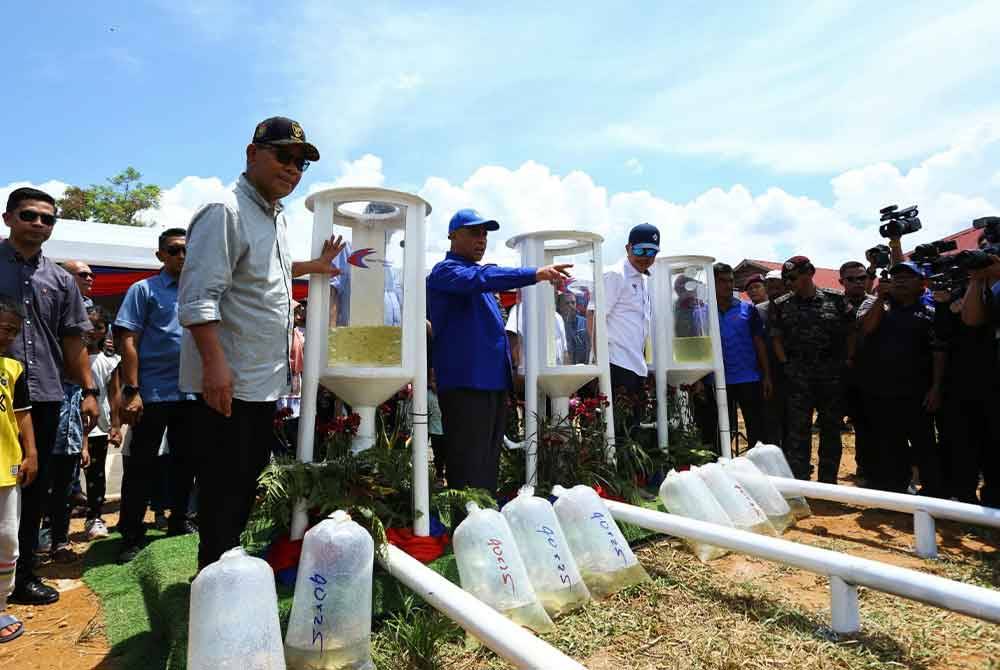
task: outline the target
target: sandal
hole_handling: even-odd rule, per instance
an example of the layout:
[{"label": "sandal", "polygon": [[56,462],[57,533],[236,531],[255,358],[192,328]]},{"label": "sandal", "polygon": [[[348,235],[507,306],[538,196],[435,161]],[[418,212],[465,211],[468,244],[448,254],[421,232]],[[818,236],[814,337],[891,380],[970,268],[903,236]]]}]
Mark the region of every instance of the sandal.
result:
[{"label": "sandal", "polygon": [[24,631],[24,623],[12,615],[0,615],[0,630],[16,624],[18,627],[15,632],[7,635],[0,635],[0,644],[10,642],[16,639],[22,635]]}]

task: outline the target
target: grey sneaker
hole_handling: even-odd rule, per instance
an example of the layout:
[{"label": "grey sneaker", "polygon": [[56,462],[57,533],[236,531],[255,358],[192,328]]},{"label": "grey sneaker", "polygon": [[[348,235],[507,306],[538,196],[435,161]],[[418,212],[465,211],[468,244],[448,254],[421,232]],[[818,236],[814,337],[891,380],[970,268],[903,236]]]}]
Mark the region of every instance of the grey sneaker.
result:
[{"label": "grey sneaker", "polygon": [[94,540],[108,537],[109,533],[103,520],[99,516],[98,518],[87,520],[85,524],[85,528],[88,540]]}]

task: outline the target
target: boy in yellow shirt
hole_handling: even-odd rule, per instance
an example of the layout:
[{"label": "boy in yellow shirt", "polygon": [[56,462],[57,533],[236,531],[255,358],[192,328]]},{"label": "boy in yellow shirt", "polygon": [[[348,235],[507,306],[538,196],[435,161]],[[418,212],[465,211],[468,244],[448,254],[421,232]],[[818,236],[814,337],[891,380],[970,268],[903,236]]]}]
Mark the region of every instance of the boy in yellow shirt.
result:
[{"label": "boy in yellow shirt", "polygon": [[20,487],[29,485],[35,478],[38,466],[31,420],[29,396],[22,363],[4,355],[20,332],[23,316],[19,303],[6,296],[0,296],[0,644],[12,641],[24,633],[24,624],[12,615],[3,615],[7,599],[13,587],[15,566],[18,556],[18,532]]}]

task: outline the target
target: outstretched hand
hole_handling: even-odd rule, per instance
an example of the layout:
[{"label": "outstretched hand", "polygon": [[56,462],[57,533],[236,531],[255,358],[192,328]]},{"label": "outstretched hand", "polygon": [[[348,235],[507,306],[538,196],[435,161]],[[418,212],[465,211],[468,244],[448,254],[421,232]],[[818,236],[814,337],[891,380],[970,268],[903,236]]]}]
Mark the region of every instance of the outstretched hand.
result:
[{"label": "outstretched hand", "polygon": [[573,264],[555,264],[553,265],[539,267],[536,273],[536,282],[548,281],[554,283],[561,282],[571,276],[568,269],[573,267]]},{"label": "outstretched hand", "polygon": [[334,236],[324,242],[320,256],[312,260],[301,262],[292,262],[292,275],[296,277],[308,274],[324,274],[336,276],[340,274],[340,269],[333,266],[334,261],[344,248],[346,243],[341,236]]}]

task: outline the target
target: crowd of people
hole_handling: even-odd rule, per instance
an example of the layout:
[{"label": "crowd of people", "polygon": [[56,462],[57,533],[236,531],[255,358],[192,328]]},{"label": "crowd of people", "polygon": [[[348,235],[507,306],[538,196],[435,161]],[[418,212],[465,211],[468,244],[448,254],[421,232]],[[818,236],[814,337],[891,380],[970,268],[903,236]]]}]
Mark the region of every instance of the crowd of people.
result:
[{"label": "crowd of people", "polygon": [[[272,457],[276,408],[298,417],[305,310],[292,298],[292,277],[317,273],[331,277],[331,325],[345,325],[349,320],[350,250],[341,238],[328,239],[317,259],[291,261],[281,200],[295,189],[308,165],[321,157],[296,121],[274,116],[258,124],[245,151],[245,170],[226,199],[200,207],[187,229],[168,228],[151,251],[163,266],[156,275],[132,285],[113,319],[90,298],[95,274],[82,260],[56,265],[42,251],[57,222],[56,200],[44,191],[25,187],[11,192],[3,216],[10,235],[0,243],[0,611],[7,601],[50,606],[60,595],[35,574],[37,554],[66,555],[70,510],[79,502],[86,508],[85,530],[91,539],[108,535],[103,515],[107,450],[123,445],[120,562],[132,561],[145,543],[147,509],[169,535],[199,533],[198,568],[206,566],[239,542],[254,503],[259,475]],[[892,491],[910,491],[1000,506],[999,427],[991,407],[996,400],[997,330],[1000,322],[1000,261],[972,273],[964,295],[938,291],[928,297],[921,267],[903,258],[898,237],[891,241],[895,261],[877,284],[873,265],[847,261],[839,270],[843,293],[817,287],[809,258],[794,255],[778,270],[736,286],[732,267],[720,262],[713,267],[726,379],[707,378],[690,388],[694,412],[706,441],[718,448],[714,394],[725,385],[731,427],[741,414],[749,441],[781,444],[796,477],[810,478],[814,413],[819,432],[818,480],[837,482],[845,415],[855,431],[857,483]],[[660,249],[660,231],[646,222],[630,229],[623,259],[603,274],[606,311],[601,325],[590,297],[567,289],[573,266],[507,267],[480,263],[499,222],[463,208],[448,223],[450,249],[426,279],[432,415],[437,473],[451,488],[477,487],[495,494],[510,393],[518,385],[519,327],[516,312],[506,320],[495,295],[546,281],[555,287],[553,332],[560,338],[558,356],[565,365],[592,362],[599,325],[607,336],[613,393],[642,393],[648,386],[647,351],[653,306],[648,284]],[[675,284],[678,337],[706,334],[709,323],[705,285],[680,276]],[[398,325],[403,300],[397,280],[386,266],[386,325]],[[23,634],[25,622],[0,613],[0,644]]]}]

